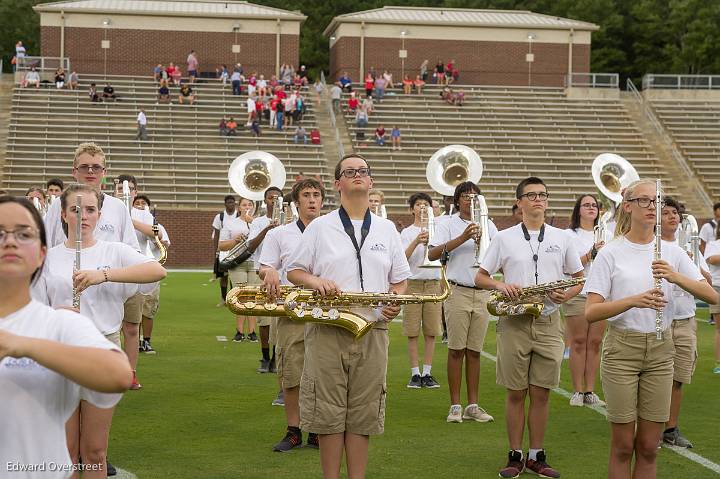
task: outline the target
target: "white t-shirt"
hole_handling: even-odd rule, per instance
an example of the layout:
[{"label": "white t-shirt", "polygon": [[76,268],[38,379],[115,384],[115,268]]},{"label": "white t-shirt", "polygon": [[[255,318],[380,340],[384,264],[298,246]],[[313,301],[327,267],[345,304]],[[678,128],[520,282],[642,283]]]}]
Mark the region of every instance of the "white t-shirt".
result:
[{"label": "white t-shirt", "polygon": [[[271,222],[271,218],[266,215],[254,219],[250,225],[249,232],[248,241],[250,241],[259,235],[261,231],[265,229]],[[258,246],[253,253],[250,259],[254,262],[254,268],[257,272],[261,266],[259,261],[262,251],[264,240]]]},{"label": "white t-shirt", "polygon": [[[354,246],[344,229],[339,214],[339,210],[335,210],[316,219],[306,228],[301,242],[293,254],[286,271],[299,269],[319,277],[333,281],[342,291],[353,292],[362,292],[359,267]],[[409,278],[411,273],[396,227],[391,221],[372,214],[370,230],[360,250],[362,264],[364,292],[388,292],[390,284],[399,283]],[[352,220],[358,244],[360,246],[362,220]],[[372,313],[378,320],[381,316],[379,310],[373,312],[365,309],[364,316],[369,318]]]},{"label": "white t-shirt", "polygon": [[[448,280],[469,287],[474,287],[474,280],[477,270],[471,266],[475,263],[475,247],[476,243],[473,239],[469,239],[458,247],[450,252],[447,267],[447,274]],[[447,217],[439,222],[435,221],[435,233],[431,242],[431,246],[438,246],[446,243],[461,235],[471,222],[460,218],[459,214],[454,214]],[[489,233],[491,242],[498,233],[498,230],[492,221],[488,220]]]},{"label": "white t-shirt", "polygon": [[[102,334],[107,335],[120,330],[124,314],[124,302],[137,293],[150,294],[157,283],[142,284],[107,282],[92,286],[82,292],[80,303],[81,314],[91,319]],[[32,288],[32,298],[53,307],[72,306],[72,274],[76,251],[62,244],[48,250],[42,273]],[[104,268],[122,268],[146,262],[154,261],[123,243],[98,241],[93,246],[83,249],[81,255],[81,270],[98,270]]]},{"label": "white t-shirt", "polygon": [[[689,293],[677,285],[673,285],[671,301],[673,302],[674,310],[673,319],[687,319],[695,316],[696,308],[695,298]],[[699,260],[701,269],[709,272],[709,268],[703,256],[699,256]],[[662,240],[662,248],[669,247],[665,245],[672,245],[679,246],[677,237],[674,241],[670,242]]]},{"label": "white t-shirt", "polygon": [[[236,216],[235,217],[227,218],[226,219],[220,232],[219,240],[222,241],[232,240],[237,236],[241,234],[248,236],[250,228],[247,222]],[[219,252],[219,259],[222,260],[229,254],[229,250]]]},{"label": "white t-shirt", "polygon": [[246,99],[247,111],[249,113],[255,112],[256,110],[256,105],[255,101],[251,98]]},{"label": "white t-shirt", "polygon": [[[706,222],[701,228],[699,232],[699,236],[701,240],[703,240],[707,244],[716,239],[716,231],[711,222]],[[718,221],[714,221],[716,225]]]},{"label": "white t-shirt", "polygon": [[144,112],[139,112],[137,117],[137,121],[139,125],[144,126],[148,125],[147,124],[147,120],[146,116]]},{"label": "white t-shirt", "polygon": [[[581,257],[588,253],[594,244],[594,232],[585,230],[581,228],[577,228],[576,230],[570,229],[565,230],[570,237],[580,258]],[[584,275],[588,276],[593,262],[589,261],[585,266]]]},{"label": "white t-shirt", "polygon": [[[101,393],[85,389],[65,377],[42,366],[31,359],[5,357],[0,360],[0,458],[0,476],[22,479],[39,478],[69,478],[72,471],[66,441],[65,424],[79,404],[81,398],[100,408],[108,408],[116,406],[123,394]],[[120,350],[99,333],[89,319],[67,310],[55,310],[36,301],[31,302],[11,315],[0,318],[0,329],[18,335],[57,341],[67,345],[115,350]],[[46,472],[10,472],[9,467],[16,465],[46,464]],[[66,470],[49,472],[51,462]]]},{"label": "white t-shirt", "polygon": [[[103,194],[103,202],[100,219],[97,224],[93,235],[95,239],[104,241],[125,243],[140,252],[140,247],[135,233],[130,214],[123,201],[110,195]],[[61,201],[54,201],[50,206],[44,220],[47,236],[48,248],[58,245],[68,240],[61,226]]]},{"label": "white t-shirt", "polygon": [[[595,260],[589,277],[583,289],[583,293],[597,293],[609,302],[639,294],[654,288],[654,281],[651,266],[654,256],[654,241],[647,244],[634,244],[623,236],[608,243],[600,250]],[[632,308],[608,320],[617,327],[644,333],[655,332],[656,310],[649,308]],[[703,279],[701,274],[684,251],[678,246],[664,242],[661,246],[661,258],[669,263],[673,269],[694,280]],[[674,316],[673,285],[663,279],[661,287],[668,302],[663,310],[663,331],[669,326]]]},{"label": "white t-shirt", "polygon": [[[584,270],[579,257],[571,238],[565,231],[546,224],[543,242],[538,244],[539,231],[529,231],[530,241],[525,240],[521,223],[512,227],[499,232],[492,241],[489,249],[482,262],[482,268],[491,275],[502,269],[505,282],[518,285],[524,287],[558,281]],[[549,315],[556,311],[559,306],[546,297],[544,304],[543,315]],[[533,259],[535,253],[538,257],[537,265]]]},{"label": "white t-shirt", "polygon": [[[720,255],[720,240],[714,240],[706,244],[704,259],[707,260],[710,256]],[[720,265],[708,265],[709,268],[708,271],[711,274],[713,286],[720,287]]]},{"label": "white t-shirt", "polygon": [[[148,210],[135,208],[133,206],[131,213],[132,219],[148,225],[153,225],[154,221],[153,215]],[[153,243],[152,239],[139,231],[135,229],[136,238],[137,238],[140,249],[143,253],[147,251],[148,243]]]},{"label": "white t-shirt", "polygon": [[[225,211],[222,213],[218,213],[214,218],[212,224],[212,228],[218,231],[222,230],[224,222],[229,219],[238,217],[239,213],[237,209],[231,214],[229,214]],[[223,219],[221,221],[221,214],[223,215]]]},{"label": "white t-shirt", "polygon": [[[426,246],[420,243],[414,250],[408,261],[412,274],[410,279],[419,280],[437,280],[440,276],[439,268],[421,268],[425,255]],[[412,224],[402,230],[400,235],[403,248],[406,249],[415,239],[421,231],[421,228]]]},{"label": "white t-shirt", "polygon": [[264,266],[269,266],[280,272],[281,285],[292,285],[287,279],[287,272],[286,268],[295,250],[301,242],[303,234],[297,224],[297,222],[293,222],[273,229],[268,232],[263,243],[262,253],[259,259],[259,263]]}]

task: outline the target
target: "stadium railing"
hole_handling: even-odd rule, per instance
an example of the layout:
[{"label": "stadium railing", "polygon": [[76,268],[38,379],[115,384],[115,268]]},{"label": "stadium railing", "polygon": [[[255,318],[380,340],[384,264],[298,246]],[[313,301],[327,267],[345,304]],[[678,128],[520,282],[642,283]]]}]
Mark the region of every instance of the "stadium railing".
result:
[{"label": "stadium railing", "polygon": [[[331,125],[334,131],[335,139],[337,145],[339,158],[343,158],[345,155],[344,147],[342,142],[336,120],[336,116],[333,107],[332,101],[326,101],[326,104],[329,114]],[[328,93],[326,79],[323,71],[321,71],[320,76],[324,91],[327,96]]]},{"label": "stadium railing", "polygon": [[617,89],[619,86],[619,74],[615,73],[572,73],[565,76],[565,87],[604,88],[613,88]]},{"label": "stadium railing", "polygon": [[642,79],[642,86],[643,90],[652,89],[720,89],[720,75],[683,75],[661,74],[645,74]]}]

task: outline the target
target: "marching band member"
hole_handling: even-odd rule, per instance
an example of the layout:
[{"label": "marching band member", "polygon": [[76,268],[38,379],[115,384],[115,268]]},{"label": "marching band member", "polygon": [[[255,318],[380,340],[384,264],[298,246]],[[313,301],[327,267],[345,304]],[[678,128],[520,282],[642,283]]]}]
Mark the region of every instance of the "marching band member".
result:
[{"label": "marching band member", "polygon": [[34,199],[37,198],[39,209],[39,211],[43,212],[46,211],[47,206],[46,201],[46,195],[42,188],[35,186],[31,186],[26,192],[25,197],[29,200],[34,203]]},{"label": "marching band member", "polygon": [[[58,466],[57,472],[44,472],[42,477],[66,478],[73,469],[67,445],[65,424],[83,399],[83,403],[100,410],[114,406],[131,384],[131,369],[125,355],[99,332],[88,318],[67,310],[55,310],[31,298],[31,284],[42,278],[43,262],[47,252],[46,236],[42,219],[32,204],[24,199],[6,196],[0,199],[0,407],[3,413],[0,417],[0,461],[8,472],[11,464],[27,465],[54,464]],[[84,450],[84,478],[106,477],[103,458]]]},{"label": "marching band member", "polygon": [[720,202],[718,202],[713,205],[713,219],[705,223],[701,228],[699,234],[701,242],[700,247],[701,252],[704,253],[708,244],[716,239],[716,232],[720,224]]},{"label": "marching band member", "polygon": [[385,202],[385,197],[384,192],[376,188],[372,188],[369,192],[369,201],[371,212],[379,216],[382,216],[383,206]]},{"label": "marching band member", "polygon": [[[442,335],[442,304],[438,303],[406,304],[403,319],[402,334],[408,338],[408,351],[411,369],[411,378],[407,388],[439,388],[440,386],[431,373],[436,337]],[[401,231],[401,240],[412,274],[408,281],[408,293],[427,294],[436,295],[440,294],[439,269],[421,268],[424,261],[429,235],[426,224],[421,223],[421,208],[432,208],[432,199],[427,193],[414,193],[409,199],[410,209],[414,217],[414,223]],[[421,375],[418,362],[418,338],[422,327],[424,339],[423,370]]]},{"label": "marching band member", "polygon": [[[579,294],[562,305],[568,336],[571,346],[569,362],[574,393],[570,400],[570,406],[597,405],[605,405],[594,391],[600,358],[599,353],[606,322],[602,321],[591,324],[585,320],[585,295]],[[576,250],[580,255],[580,260],[584,268],[584,276],[588,276],[594,255],[593,251],[598,251],[604,244],[604,240],[595,245],[594,230],[599,218],[599,206],[596,196],[589,194],[578,196],[571,215],[570,228],[566,230],[570,236]]]},{"label": "marching band member", "polygon": [[[257,285],[260,281],[258,274],[260,267],[260,256],[262,252],[263,243],[267,233],[272,229],[280,225],[272,219],[274,207],[283,208],[282,204],[276,204],[283,195],[282,191],[278,187],[271,186],[264,192],[264,199],[267,212],[265,216],[255,218],[251,224],[248,237],[249,247],[249,251],[253,252],[252,257],[247,261],[252,261],[254,269],[252,273],[248,273],[248,285]],[[266,316],[257,317],[257,324],[259,328],[262,358],[260,361],[260,367],[256,370],[260,373],[276,372],[275,350],[273,349],[272,356],[270,356],[270,330],[275,318]]]},{"label": "marching band member", "polygon": [[[99,221],[104,197],[89,185],[70,185],[61,196],[60,201],[62,219],[68,238],[65,242],[50,249],[47,253],[43,272],[33,291],[33,297],[53,307],[66,307],[72,304],[74,287],[81,293],[80,308],[83,315],[91,319],[96,327],[106,338],[119,347],[124,308],[123,304],[138,291],[138,286],[131,283],[153,283],[165,277],[166,273],[162,266],[123,243],[98,240],[95,236],[96,225]],[[77,464],[81,456],[84,464],[103,464],[103,474],[113,408],[98,408],[83,400],[67,424],[68,447],[73,461]],[[81,271],[73,272],[75,256],[77,215],[76,195],[82,195],[82,225],[82,254]]]},{"label": "marching band member", "polygon": [[[290,223],[271,230],[266,235],[260,259],[261,268],[259,274],[267,291],[272,295],[276,295],[280,285],[291,285],[286,276],[286,270],[292,254],[301,241],[306,227],[319,216],[324,198],[325,190],[321,183],[313,178],[305,178],[294,184],[291,196],[297,206],[299,218],[296,222]],[[277,452],[285,452],[302,444],[302,434],[300,429],[299,394],[300,381],[304,363],[304,343],[305,325],[279,316],[277,323],[277,337],[276,341],[277,369],[280,384],[283,391],[285,411],[288,426],[286,436],[272,448]],[[317,435],[310,432],[306,444],[311,447],[318,447]]]},{"label": "marching band member", "polygon": [[[654,229],[656,221],[656,181],[641,180],[633,183],[625,189],[617,215],[616,239],[607,244],[596,256],[584,291],[587,295],[586,318],[590,323],[608,319],[610,326],[603,343],[601,377],[612,434],[608,474],[612,478],[630,478],[633,455],[636,460],[632,477],[655,477],[657,448],[664,426],[669,418],[675,349],[668,329],[673,316],[672,290],[673,284],[710,303],[717,302],[716,295],[685,252],[675,245],[665,244],[661,247],[661,260],[654,260]],[[660,319],[661,340],[657,338],[656,323]],[[656,288],[655,279],[664,279],[661,289]]]},{"label": "marching band member", "polygon": [[[714,289],[720,298],[720,224],[715,228],[715,240],[710,241],[706,246],[704,256],[709,266],[712,277],[712,281]],[[720,302],[714,304],[710,304],[710,312],[711,316],[715,321],[716,332],[715,337],[715,357],[716,363],[712,373],[716,374],[720,374]]]},{"label": "marching band member", "polygon": [[221,301],[215,306],[220,307],[225,307],[225,299],[227,295],[229,272],[221,271],[219,267],[219,263],[221,254],[221,249],[219,248],[220,234],[226,222],[240,215],[239,211],[236,207],[236,201],[233,195],[226,195],[224,199],[224,205],[225,209],[216,215],[213,220],[212,225],[213,231],[212,236],[214,247],[216,254],[213,267],[213,271],[215,278],[220,280]]},{"label": "marching band member", "polygon": [[[357,342],[346,329],[313,323],[306,324],[305,345],[305,363],[300,388],[300,428],[319,434],[321,464],[324,478],[339,478],[343,451],[346,455],[348,477],[352,479],[364,477],[367,464],[369,436],[382,433],[384,428],[388,341],[387,323],[399,314],[400,306],[386,306],[380,310],[365,310],[365,314],[377,319],[375,326]],[[392,222],[370,213],[368,194],[373,182],[368,161],[356,154],[349,154],[339,161],[335,169],[335,188],[339,193],[341,208],[313,221],[303,234],[303,239],[287,267],[288,280],[294,284],[314,289],[324,296],[342,291],[389,292],[403,293],[411,273],[395,226]]]},{"label": "marching band member", "polygon": [[64,190],[64,182],[58,178],[52,178],[46,182],[46,193],[48,197],[59,198]]},{"label": "marching band member", "polygon": [[[551,291],[547,296],[541,315],[535,319],[530,315],[500,316],[497,325],[497,383],[507,389],[506,402],[506,423],[510,448],[507,466],[498,473],[503,478],[517,478],[524,469],[544,477],[558,478],[560,474],[547,463],[547,457],[543,446],[549,411],[549,391],[558,386],[564,349],[563,328],[559,305],[576,295],[581,290],[579,285],[564,291]],[[544,223],[548,197],[546,185],[540,178],[530,177],[521,181],[516,188],[517,203],[522,212],[522,222],[497,234],[483,260],[474,282],[479,287],[497,290],[516,299],[522,287],[563,280],[566,275],[583,277],[583,269],[580,259],[568,235],[562,230]],[[530,400],[527,420],[529,435],[529,453],[524,463],[522,449],[525,421],[525,401],[529,394]],[[495,280],[490,276],[501,270],[504,276],[503,281]]]},{"label": "marching band member", "polygon": [[[447,369],[450,398],[450,409],[446,421],[459,423],[466,419],[482,422],[489,422],[495,419],[478,405],[480,366],[480,357],[489,321],[487,306],[489,291],[476,287],[474,279],[476,269],[472,267],[476,260],[476,239],[480,233],[480,225],[474,222],[471,213],[471,206],[474,196],[480,194],[480,189],[474,182],[466,181],[456,186],[453,198],[453,204],[456,212],[438,225],[432,241],[429,260],[439,259],[443,251],[450,253],[447,268],[448,279],[452,286],[452,294],[445,304],[445,311],[448,336],[448,354]],[[460,402],[460,396],[462,380],[463,363],[465,361],[468,404],[463,411]],[[492,221],[488,220],[489,232],[482,231],[492,239],[497,233],[497,229]]]}]

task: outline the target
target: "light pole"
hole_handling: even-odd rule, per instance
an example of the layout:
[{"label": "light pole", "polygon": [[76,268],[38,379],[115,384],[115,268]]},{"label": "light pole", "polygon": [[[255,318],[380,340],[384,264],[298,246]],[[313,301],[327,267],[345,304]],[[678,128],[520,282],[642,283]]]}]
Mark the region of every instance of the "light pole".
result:
[{"label": "light pole", "polygon": [[528,52],[526,55],[526,61],[528,65],[528,86],[531,86],[531,80],[532,64],[534,61],[534,55],[532,52],[532,46],[533,40],[537,38],[537,35],[534,33],[527,33],[528,45]]},{"label": "light pole", "polygon": [[405,60],[407,56],[407,51],[405,48],[405,38],[408,33],[406,30],[400,31],[401,37],[401,49],[399,52],[399,57],[401,60],[401,80],[404,79]]},{"label": "light pole", "polygon": [[103,39],[101,43],[101,48],[103,49],[104,57],[104,77],[107,78],[107,53],[110,47],[110,42],[107,37],[108,33],[108,29],[112,21],[108,18],[105,18],[102,23],[103,24],[104,32]]}]

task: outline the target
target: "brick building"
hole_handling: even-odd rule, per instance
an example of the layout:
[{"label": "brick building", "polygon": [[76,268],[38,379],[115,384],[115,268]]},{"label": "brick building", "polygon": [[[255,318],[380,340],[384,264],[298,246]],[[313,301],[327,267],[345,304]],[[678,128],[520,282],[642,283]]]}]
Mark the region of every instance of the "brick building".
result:
[{"label": "brick building", "polygon": [[393,6],[336,16],[323,33],[330,39],[330,78],[336,79],[347,71],[355,83],[362,80],[361,72],[367,72],[370,67],[390,70],[396,80],[401,80],[404,72],[414,78],[424,60],[429,60],[430,74],[439,59],[446,63],[453,59],[460,72],[459,84],[474,84],[524,86],[563,86],[567,72],[586,73],[590,71],[591,32],[600,29],[595,24],[523,11],[456,9]]},{"label": "brick building", "polygon": [[284,62],[298,67],[300,28],[306,17],[300,13],[251,4],[243,1],[223,0],[72,0],[37,5],[34,9],[40,14],[42,56],[69,58],[73,69],[81,73],[109,74],[150,75],[154,66],[161,63],[175,62],[186,74],[186,59],[191,49],[197,52],[201,71],[213,71],[221,64],[242,63],[246,71],[256,70],[267,75],[276,73]]}]

